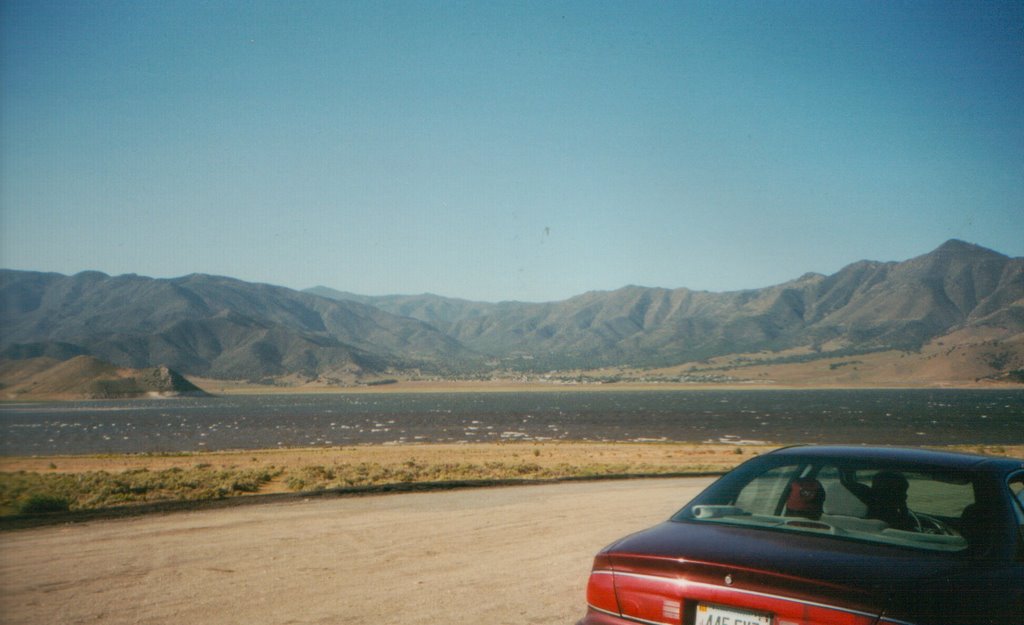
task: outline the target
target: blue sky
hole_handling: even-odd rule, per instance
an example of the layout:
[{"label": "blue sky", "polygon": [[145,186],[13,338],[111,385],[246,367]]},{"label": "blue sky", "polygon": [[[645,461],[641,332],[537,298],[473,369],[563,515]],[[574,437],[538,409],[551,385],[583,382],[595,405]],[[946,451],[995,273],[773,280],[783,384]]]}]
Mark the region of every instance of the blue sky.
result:
[{"label": "blue sky", "polygon": [[902,260],[930,251],[951,237],[967,240],[1011,256],[1024,256],[1024,2],[289,2],[62,2],[1,0],[0,16],[0,267],[73,273],[86,269],[172,278],[198,271],[299,288],[321,285],[366,294],[429,292],[468,299],[546,301],[633,284],[721,291],[769,286],[812,272],[831,273],[860,259]]}]

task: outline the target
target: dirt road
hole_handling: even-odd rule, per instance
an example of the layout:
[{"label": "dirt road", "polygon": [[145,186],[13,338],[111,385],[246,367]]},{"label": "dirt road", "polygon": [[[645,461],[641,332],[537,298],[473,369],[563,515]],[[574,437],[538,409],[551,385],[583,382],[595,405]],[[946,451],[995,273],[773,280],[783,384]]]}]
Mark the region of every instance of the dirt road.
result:
[{"label": "dirt road", "polygon": [[320,499],[192,512],[0,533],[0,622],[30,624],[123,623],[198,624],[357,624],[572,625],[583,613],[586,581],[593,553],[617,537],[663,520],[712,480],[708,479],[655,479],[630,481],[575,483],[337,499]]}]

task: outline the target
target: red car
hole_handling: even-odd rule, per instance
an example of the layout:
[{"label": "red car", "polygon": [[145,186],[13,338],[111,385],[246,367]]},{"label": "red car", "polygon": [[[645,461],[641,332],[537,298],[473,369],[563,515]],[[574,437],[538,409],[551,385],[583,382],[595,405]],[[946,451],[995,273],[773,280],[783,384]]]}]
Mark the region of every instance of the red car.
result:
[{"label": "red car", "polygon": [[666,522],[613,543],[596,555],[587,588],[588,613],[577,625],[921,625],[1024,625],[1024,460],[911,449],[824,446],[785,448],[750,460],[718,480]]}]

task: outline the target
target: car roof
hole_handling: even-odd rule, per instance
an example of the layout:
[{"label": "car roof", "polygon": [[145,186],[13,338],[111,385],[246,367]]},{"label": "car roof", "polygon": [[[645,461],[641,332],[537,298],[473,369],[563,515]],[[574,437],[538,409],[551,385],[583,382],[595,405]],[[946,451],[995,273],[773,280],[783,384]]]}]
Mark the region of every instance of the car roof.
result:
[{"label": "car roof", "polygon": [[802,446],[786,447],[773,451],[768,455],[810,459],[819,458],[861,460],[870,460],[886,462],[897,462],[918,463],[936,468],[956,470],[985,470],[1006,473],[1019,469],[1024,469],[1024,460],[1012,458],[989,456],[978,454],[927,449],[877,446],[856,446],[824,445],[822,446]]}]

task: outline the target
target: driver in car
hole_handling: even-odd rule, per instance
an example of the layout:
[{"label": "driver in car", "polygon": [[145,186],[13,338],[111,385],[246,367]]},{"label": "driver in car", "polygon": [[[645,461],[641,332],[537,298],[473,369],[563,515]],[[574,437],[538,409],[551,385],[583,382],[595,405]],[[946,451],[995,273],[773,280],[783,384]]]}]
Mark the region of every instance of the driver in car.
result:
[{"label": "driver in car", "polygon": [[875,475],[872,481],[867,517],[882,520],[895,529],[912,531],[919,530],[917,523],[907,506],[907,493],[909,485],[907,480],[902,474],[892,471],[881,471]]}]

